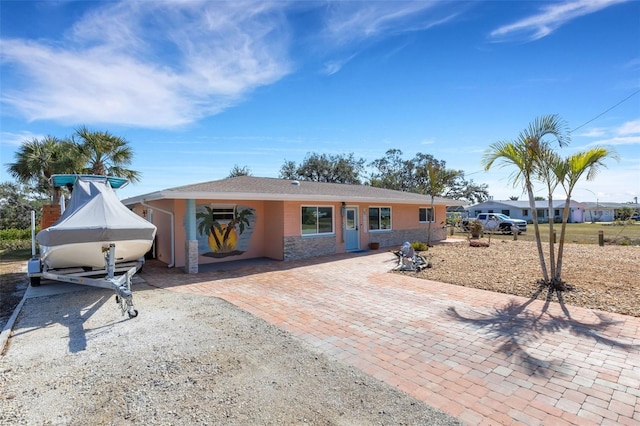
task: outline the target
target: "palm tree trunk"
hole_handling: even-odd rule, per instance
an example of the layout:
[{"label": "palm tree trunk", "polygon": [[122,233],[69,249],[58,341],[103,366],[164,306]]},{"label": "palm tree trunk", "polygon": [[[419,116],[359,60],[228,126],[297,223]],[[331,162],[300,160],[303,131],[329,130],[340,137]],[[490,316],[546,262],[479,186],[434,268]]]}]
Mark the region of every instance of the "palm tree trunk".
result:
[{"label": "palm tree trunk", "polygon": [[221,241],[219,240],[217,235],[216,234],[216,227],[212,225],[210,229],[210,232],[218,248],[219,249],[223,248],[222,247]]},{"label": "palm tree trunk", "polygon": [[51,204],[54,205],[59,205],[60,203],[61,190],[60,187],[53,187],[51,192],[52,200]]},{"label": "palm tree trunk", "polygon": [[552,194],[550,193],[548,197],[548,204],[549,236],[549,255],[550,265],[551,271],[550,271],[552,279],[555,278],[555,266],[556,268],[555,259],[554,222],[553,207],[553,203]]},{"label": "palm tree trunk", "polygon": [[540,264],[542,270],[543,276],[545,283],[549,283],[549,277],[544,256],[538,223],[537,212],[535,204],[535,199],[531,182],[527,181],[526,184],[529,199],[529,203],[532,210],[532,214],[535,236],[537,247]]},{"label": "palm tree trunk", "polygon": [[557,266],[555,272],[554,279],[559,283],[563,282],[561,277],[562,271],[563,249],[564,245],[566,230],[570,208],[570,203],[571,197],[570,192],[567,196],[563,213],[563,218],[559,243],[557,261]]},{"label": "palm tree trunk", "polygon": [[237,222],[234,218],[233,220],[228,223],[223,238],[223,242],[226,242],[229,238],[230,232],[231,234],[232,229],[235,229],[235,226]]},{"label": "palm tree trunk", "polygon": [[431,208],[430,206],[431,212],[431,218],[429,218],[428,225],[427,248],[431,246],[431,225],[434,220],[435,220],[434,201],[434,197],[432,194],[431,199]]}]

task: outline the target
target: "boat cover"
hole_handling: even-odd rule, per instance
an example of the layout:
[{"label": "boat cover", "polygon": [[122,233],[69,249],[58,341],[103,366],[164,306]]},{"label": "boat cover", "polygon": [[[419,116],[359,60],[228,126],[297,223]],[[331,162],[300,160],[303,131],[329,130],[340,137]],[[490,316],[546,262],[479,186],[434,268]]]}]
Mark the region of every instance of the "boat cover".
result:
[{"label": "boat cover", "polygon": [[39,232],[36,237],[37,242],[42,246],[50,247],[68,244],[92,242],[110,242],[132,240],[144,240],[153,241],[157,227],[128,209],[118,198],[111,186],[107,177],[83,176],[78,176],[73,187],[72,195],[67,207],[61,217],[50,227]]}]

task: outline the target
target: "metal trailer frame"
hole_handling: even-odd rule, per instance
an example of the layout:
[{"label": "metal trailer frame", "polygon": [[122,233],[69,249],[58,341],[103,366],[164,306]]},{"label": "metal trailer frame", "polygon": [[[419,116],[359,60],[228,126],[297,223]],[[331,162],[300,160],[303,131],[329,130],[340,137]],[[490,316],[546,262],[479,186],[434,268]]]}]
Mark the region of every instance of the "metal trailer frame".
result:
[{"label": "metal trailer frame", "polygon": [[[41,278],[64,282],[115,290],[116,302],[120,308],[122,315],[126,312],[131,319],[137,317],[138,312],[133,305],[133,297],[131,289],[131,279],[142,267],[144,263],[144,257],[135,262],[121,263],[116,268],[115,257],[115,244],[112,243],[102,249],[105,254],[105,269],[87,270],[80,268],[53,269],[47,270],[38,257],[32,257],[28,262],[28,274],[32,286],[39,286]],[[106,275],[101,278],[88,278],[92,275]],[[124,272],[124,274],[116,276],[116,272]]]},{"label": "metal trailer frame", "polygon": [[[138,312],[133,305],[133,297],[131,289],[131,278],[141,269],[145,261],[144,257],[135,262],[120,263],[116,268],[115,243],[104,244],[102,251],[105,255],[105,269],[68,268],[48,270],[36,253],[35,212],[31,210],[32,256],[27,265],[27,272],[31,285],[35,287],[40,285],[41,277],[51,280],[115,290],[115,299],[120,308],[122,315],[126,312],[131,319],[137,317]],[[101,278],[87,278],[93,275],[101,275]],[[116,276],[116,272],[124,274]]]}]

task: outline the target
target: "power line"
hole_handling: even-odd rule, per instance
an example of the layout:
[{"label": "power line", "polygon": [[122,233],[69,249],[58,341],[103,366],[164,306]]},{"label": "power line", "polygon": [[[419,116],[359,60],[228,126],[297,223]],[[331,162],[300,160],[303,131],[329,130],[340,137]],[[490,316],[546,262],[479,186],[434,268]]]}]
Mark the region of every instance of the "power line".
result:
[{"label": "power line", "polygon": [[590,123],[599,118],[608,112],[612,110],[632,97],[637,94],[640,93],[640,89],[639,89],[634,92],[619,102],[598,115],[586,122],[581,125],[570,131],[570,134]]},{"label": "power line", "polygon": [[[632,97],[639,93],[640,93],[640,88],[634,92],[611,107],[581,125],[570,131],[572,133],[581,128],[594,121],[615,108],[625,102]],[[473,175],[486,171],[484,170],[480,170],[469,173],[465,173],[465,176]]]}]

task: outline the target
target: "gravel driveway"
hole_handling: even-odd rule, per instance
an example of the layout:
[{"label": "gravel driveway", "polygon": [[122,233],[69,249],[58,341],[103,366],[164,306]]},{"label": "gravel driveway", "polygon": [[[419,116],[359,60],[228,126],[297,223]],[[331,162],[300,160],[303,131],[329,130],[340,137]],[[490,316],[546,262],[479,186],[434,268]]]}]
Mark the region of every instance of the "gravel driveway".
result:
[{"label": "gravel driveway", "polygon": [[180,294],[138,283],[134,286],[134,302],[141,315],[131,320],[121,316],[111,291],[91,288],[64,294],[27,299],[15,325],[5,355],[0,358],[0,424],[126,425],[131,424],[319,425],[460,424],[455,419],[353,368],[326,356],[287,333],[217,298]]}]

